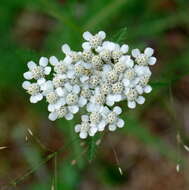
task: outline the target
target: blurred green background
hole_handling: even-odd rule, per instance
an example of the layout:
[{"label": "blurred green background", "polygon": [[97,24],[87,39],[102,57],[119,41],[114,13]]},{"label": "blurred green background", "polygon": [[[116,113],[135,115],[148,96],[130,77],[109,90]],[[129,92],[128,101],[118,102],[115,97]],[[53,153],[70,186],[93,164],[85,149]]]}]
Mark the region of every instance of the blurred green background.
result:
[{"label": "blurred green background", "polygon": [[[189,154],[183,147],[189,143],[189,35],[189,0],[183,0],[56,0],[1,0],[0,7],[0,144],[0,190],[14,189],[23,190],[94,190],[98,189],[107,190],[160,190],[189,190],[188,178],[189,172],[188,168]],[[121,105],[124,111],[122,117],[126,122],[125,127],[113,133],[108,132],[85,141],[81,141],[74,132],[73,126],[78,122],[78,118],[70,122],[63,120],[51,123],[47,118],[46,103],[30,104],[27,95],[21,87],[23,80],[23,72],[27,70],[26,62],[30,60],[38,61],[39,57],[55,55],[63,58],[60,48],[63,43],[67,43],[75,50],[81,50],[82,33],[87,30],[94,33],[103,29],[107,34],[107,39],[129,44],[131,48],[143,48],[147,46],[154,48],[158,63],[152,68],[153,74],[152,80],[153,92],[146,96],[146,103],[142,106],[138,106],[136,110],[129,111],[124,101]],[[180,172],[175,171],[179,164]]]}]

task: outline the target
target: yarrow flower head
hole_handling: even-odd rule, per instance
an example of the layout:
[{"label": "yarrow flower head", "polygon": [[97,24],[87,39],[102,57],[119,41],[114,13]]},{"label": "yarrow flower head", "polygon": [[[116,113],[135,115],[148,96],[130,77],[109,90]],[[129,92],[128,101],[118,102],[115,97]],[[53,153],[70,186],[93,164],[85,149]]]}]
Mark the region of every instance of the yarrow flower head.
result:
[{"label": "yarrow flower head", "polygon": [[121,101],[127,101],[128,108],[132,109],[136,108],[137,104],[143,104],[145,101],[144,94],[151,92],[152,88],[149,84],[151,73],[150,67],[156,63],[156,59],[153,55],[155,51],[151,48],[146,48],[143,53],[138,49],[131,50],[131,54],[129,54],[129,46],[126,44],[120,45],[117,43],[105,40],[106,36],[105,32],[101,31],[94,35],[89,32],[84,32],[83,37],[85,41],[82,45],[82,51],[73,51],[67,43],[62,46],[62,50],[65,55],[65,59],[61,60],[52,55],[49,59],[45,57],[40,58],[39,65],[32,61],[28,62],[27,64],[29,71],[24,73],[24,78],[28,81],[24,81],[22,85],[30,96],[30,103],[36,103],[44,98],[48,104],[49,117],[48,118],[53,121],[63,118],[68,120],[72,120],[75,114],[79,112],[81,108],[87,112],[81,116],[81,123],[75,126],[75,132],[79,134],[80,138],[84,139],[95,134],[103,131],[107,128],[111,131],[124,127],[124,120],[119,117],[122,112],[121,107],[114,105]]}]

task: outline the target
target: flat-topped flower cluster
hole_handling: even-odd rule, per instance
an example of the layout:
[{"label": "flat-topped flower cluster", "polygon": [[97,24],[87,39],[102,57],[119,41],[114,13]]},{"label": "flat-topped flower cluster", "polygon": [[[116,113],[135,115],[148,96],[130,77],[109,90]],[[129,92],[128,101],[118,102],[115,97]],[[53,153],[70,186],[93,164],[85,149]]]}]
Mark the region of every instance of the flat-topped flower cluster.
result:
[{"label": "flat-topped flower cluster", "polygon": [[[87,138],[88,135],[93,136],[98,132],[105,130],[106,127],[111,131],[113,131],[124,126],[124,122],[119,116],[123,110],[119,106],[115,106],[115,104],[121,101],[126,100],[129,108],[134,109],[137,104],[143,104],[145,101],[143,94],[151,92],[152,88],[148,83],[151,76],[151,72],[149,66],[156,64],[156,59],[153,55],[154,51],[152,48],[146,48],[143,53],[138,49],[133,49],[130,56],[128,53],[130,47],[126,44],[122,45],[109,41],[105,41],[106,33],[101,31],[94,35],[89,32],[84,32],[83,37],[86,41],[82,45],[83,50],[78,52],[73,50],[66,44],[62,45],[62,50],[65,55],[64,59],[60,60],[54,56],[49,58],[41,57],[38,64],[32,61],[28,62],[27,64],[29,71],[24,73],[24,78],[28,80],[23,82],[23,87],[30,95],[30,103],[36,103],[44,98],[45,98],[48,103],[49,119],[53,121],[60,118],[64,118],[68,120],[72,120],[75,114],[83,107],[87,114],[81,116],[81,123],[75,126],[75,131],[79,133],[80,138]],[[52,79],[47,78],[48,76]]]}]

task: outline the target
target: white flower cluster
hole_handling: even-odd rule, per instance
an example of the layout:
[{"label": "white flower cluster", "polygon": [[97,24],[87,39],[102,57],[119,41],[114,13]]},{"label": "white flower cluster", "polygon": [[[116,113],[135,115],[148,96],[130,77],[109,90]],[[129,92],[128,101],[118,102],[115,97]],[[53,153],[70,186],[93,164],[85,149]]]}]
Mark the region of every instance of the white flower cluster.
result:
[{"label": "white flower cluster", "polygon": [[[74,116],[83,106],[86,110],[86,114],[81,116],[81,123],[75,126],[75,131],[79,133],[80,138],[87,138],[87,136],[94,136],[97,132],[102,131],[107,128],[111,131],[113,131],[124,126],[124,121],[118,117],[122,111],[119,106],[114,106],[116,103],[121,101],[126,100],[129,108],[134,109],[137,104],[142,104],[145,102],[144,93],[150,93],[152,89],[148,83],[151,76],[151,72],[149,66],[156,64],[156,58],[152,56],[154,52],[152,48],[146,48],[143,53],[138,49],[131,50],[131,55],[128,54],[129,48],[126,44],[120,46],[119,44],[104,40],[106,36],[105,32],[101,31],[94,35],[89,32],[84,32],[83,37],[86,41],[82,45],[83,50],[79,52],[74,51],[66,44],[62,45],[62,50],[65,55],[64,60],[58,60],[54,55],[48,59],[43,56],[39,61],[39,65],[31,61],[27,63],[29,71],[24,74],[24,78],[28,80],[36,79],[35,83],[27,81],[23,82],[23,87],[31,95],[30,100],[31,103],[35,103],[45,98],[48,103],[49,119],[53,121],[60,118],[64,118],[68,120],[72,120]],[[45,77],[51,73],[51,66],[53,68],[52,81]],[[113,105],[114,107],[110,109]]]}]

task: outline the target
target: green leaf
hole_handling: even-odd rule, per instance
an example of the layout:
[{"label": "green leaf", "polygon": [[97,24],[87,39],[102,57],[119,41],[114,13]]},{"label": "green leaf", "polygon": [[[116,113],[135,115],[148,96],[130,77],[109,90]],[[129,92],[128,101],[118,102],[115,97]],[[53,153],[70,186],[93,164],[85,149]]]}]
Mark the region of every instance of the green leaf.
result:
[{"label": "green leaf", "polygon": [[127,31],[127,27],[125,27],[121,29],[112,37],[112,41],[118,43],[123,43],[124,42],[126,37],[125,38]]}]

